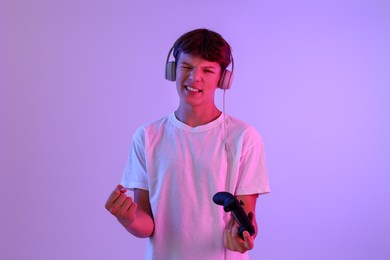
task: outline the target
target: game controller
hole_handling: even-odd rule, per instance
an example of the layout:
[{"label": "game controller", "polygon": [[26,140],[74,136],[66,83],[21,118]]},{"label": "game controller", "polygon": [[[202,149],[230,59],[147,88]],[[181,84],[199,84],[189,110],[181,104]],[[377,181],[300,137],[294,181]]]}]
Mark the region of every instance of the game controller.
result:
[{"label": "game controller", "polygon": [[231,211],[233,215],[239,226],[239,234],[243,240],[243,232],[247,230],[252,237],[255,233],[255,229],[250,220],[248,216],[245,212],[242,207],[244,205],[242,201],[240,201],[234,196],[231,193],[227,192],[217,192],[213,197],[213,201],[217,204],[223,206],[225,212],[229,212]]}]

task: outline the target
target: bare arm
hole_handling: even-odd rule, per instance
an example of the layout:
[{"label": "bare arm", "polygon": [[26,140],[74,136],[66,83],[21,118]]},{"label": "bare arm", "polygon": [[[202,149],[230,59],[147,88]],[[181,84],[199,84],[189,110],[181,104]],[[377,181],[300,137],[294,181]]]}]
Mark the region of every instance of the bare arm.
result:
[{"label": "bare arm", "polygon": [[257,225],[255,213],[256,203],[258,197],[257,193],[252,195],[243,195],[237,196],[237,199],[242,201],[244,205],[243,207],[245,212],[248,214],[251,221],[255,228],[255,233],[252,237],[246,230],[243,234],[244,238],[243,240],[239,235],[237,222],[236,224],[233,217],[226,230],[224,238],[225,243],[225,247],[233,251],[237,251],[243,253],[254,248],[254,240],[257,235]]},{"label": "bare arm", "polygon": [[149,199],[149,195],[148,191],[139,189],[134,189],[134,202],[131,197],[126,195],[126,190],[122,185],[118,185],[111,194],[108,199],[105,205],[106,209],[113,215],[114,215],[121,224],[132,234],[137,237],[143,238],[148,237],[152,235],[154,230],[154,222],[151,210]]}]

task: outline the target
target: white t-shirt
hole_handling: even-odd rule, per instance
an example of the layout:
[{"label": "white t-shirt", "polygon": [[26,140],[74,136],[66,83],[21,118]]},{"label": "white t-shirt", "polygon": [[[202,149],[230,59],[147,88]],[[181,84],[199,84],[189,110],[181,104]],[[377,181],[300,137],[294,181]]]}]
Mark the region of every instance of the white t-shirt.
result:
[{"label": "white t-shirt", "polygon": [[149,197],[155,224],[154,234],[149,238],[146,255],[146,259],[200,259],[204,260],[227,259],[248,259],[247,255],[229,251],[224,247],[223,234],[231,213],[224,212],[223,207],[213,203],[212,198],[215,193],[221,191],[227,191],[235,195],[263,194],[270,192],[267,175],[262,139],[254,128],[232,117],[223,114],[215,120],[207,124],[196,127],[191,127],[179,121],[173,113],[168,116],[140,128],[135,132],[121,184],[128,189],[143,189],[149,191]]}]

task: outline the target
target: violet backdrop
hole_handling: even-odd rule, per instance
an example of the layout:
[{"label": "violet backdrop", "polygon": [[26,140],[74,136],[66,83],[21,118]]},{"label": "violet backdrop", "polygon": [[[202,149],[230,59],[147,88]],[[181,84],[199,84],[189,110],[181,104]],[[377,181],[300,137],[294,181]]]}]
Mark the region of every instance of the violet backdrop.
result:
[{"label": "violet backdrop", "polygon": [[[257,210],[260,233],[250,254],[253,259],[283,260],[287,259],[352,260],[374,259],[383,260],[390,258],[389,148],[390,142],[389,98],[390,94],[390,2],[377,0],[312,0],[234,1],[230,0],[168,1],[97,1],[2,0],[0,4],[0,110],[1,134],[0,259],[143,259],[146,240],[135,238],[128,234],[104,208],[105,199],[120,180],[133,133],[138,126],[172,112],[179,105],[173,83],[164,80],[164,67],[167,54],[175,39],[188,30],[204,26],[221,33],[233,47],[235,63],[235,76],[232,89],[227,92],[226,112],[255,126],[264,139],[271,190],[270,194],[260,197]],[[218,92],[216,102],[222,105],[222,93]]]}]

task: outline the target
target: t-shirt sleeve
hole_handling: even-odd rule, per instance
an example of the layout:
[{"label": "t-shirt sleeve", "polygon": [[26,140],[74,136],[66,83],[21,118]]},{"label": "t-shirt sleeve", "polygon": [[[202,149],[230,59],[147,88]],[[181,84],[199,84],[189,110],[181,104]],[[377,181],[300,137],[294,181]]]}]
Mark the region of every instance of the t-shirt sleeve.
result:
[{"label": "t-shirt sleeve", "polygon": [[245,140],[243,144],[242,153],[240,158],[239,175],[239,183],[237,187],[236,194],[238,195],[261,194],[269,193],[270,189],[268,179],[268,175],[267,171],[265,158],[264,145],[261,137],[254,128],[250,128],[246,133]]},{"label": "t-shirt sleeve", "polygon": [[136,188],[141,189],[148,190],[147,171],[147,165],[145,153],[146,153],[145,148],[145,133],[144,129],[140,128],[134,133],[130,149],[125,167],[122,178],[121,184],[125,187],[132,190]]}]

